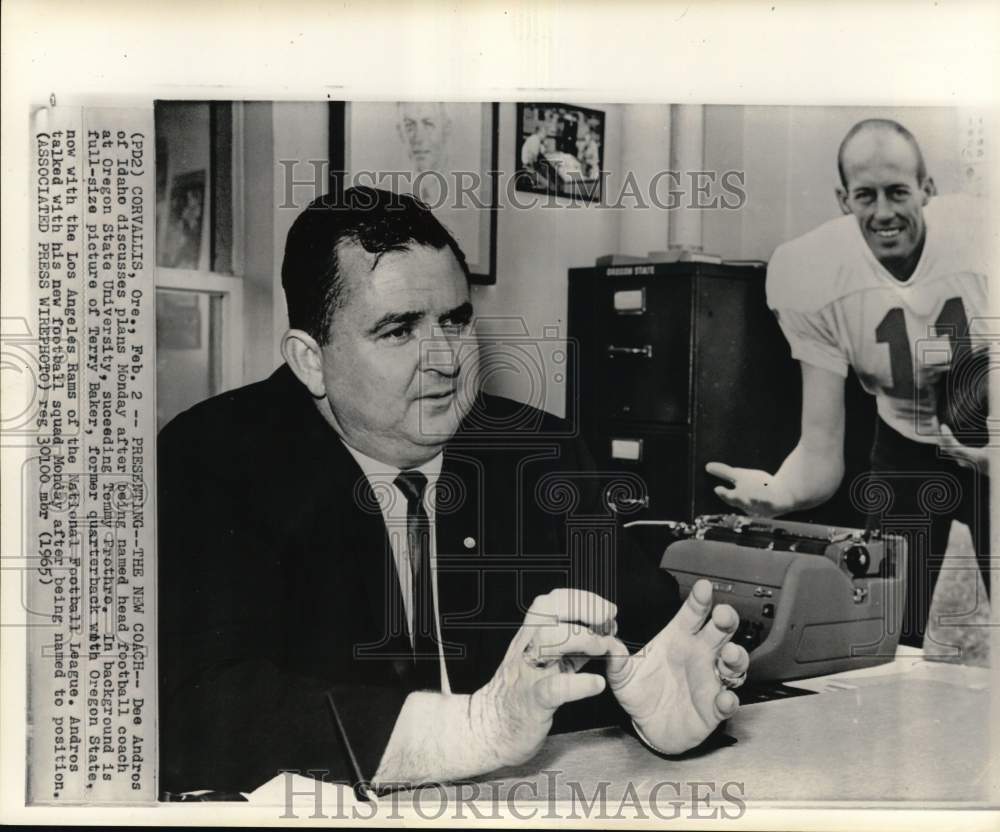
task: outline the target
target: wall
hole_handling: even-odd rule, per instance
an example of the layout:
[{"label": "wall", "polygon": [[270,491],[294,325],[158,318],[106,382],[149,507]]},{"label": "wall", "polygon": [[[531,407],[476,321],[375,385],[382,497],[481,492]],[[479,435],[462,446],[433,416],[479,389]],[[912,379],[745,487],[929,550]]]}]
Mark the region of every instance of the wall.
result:
[{"label": "wall", "polygon": [[670,196],[664,192],[674,186],[657,177],[658,172],[669,169],[671,128],[670,106],[663,104],[630,104],[622,106],[622,176],[632,172],[635,180],[646,193],[643,197],[645,207],[624,211],[620,221],[620,241],[618,252],[643,256],[650,251],[662,251],[668,247],[668,222],[672,214],[656,207],[648,194],[654,183],[658,185],[655,196],[663,205]]},{"label": "wall", "polygon": [[[244,383],[261,380],[281,364],[280,339],[287,326],[287,317],[280,277],[281,265],[287,232],[299,211],[318,195],[317,188],[325,189],[328,158],[328,105],[323,102],[248,102],[244,107],[245,118],[244,211],[245,259],[244,284]],[[295,161],[292,172],[294,181],[304,183],[288,190],[285,166],[278,163],[282,160]]]},{"label": "wall", "polygon": [[[293,167],[281,166],[275,169],[274,198],[272,286],[275,299],[272,316],[276,343],[272,352],[272,360],[275,367],[282,362],[279,347],[280,338],[287,325],[287,315],[280,275],[287,233],[298,214],[314,199],[327,191],[329,148],[329,106],[322,102],[275,102],[273,106],[274,153],[276,161],[295,162]],[[290,169],[294,183],[302,183],[291,189],[285,179]]]},{"label": "wall", "polygon": [[265,378],[273,368],[273,352],[277,336],[273,320],[275,304],[274,291],[274,241],[273,234],[274,194],[274,164],[272,114],[272,104],[264,102],[249,102],[244,105],[244,268],[243,278],[244,330],[244,384]]}]

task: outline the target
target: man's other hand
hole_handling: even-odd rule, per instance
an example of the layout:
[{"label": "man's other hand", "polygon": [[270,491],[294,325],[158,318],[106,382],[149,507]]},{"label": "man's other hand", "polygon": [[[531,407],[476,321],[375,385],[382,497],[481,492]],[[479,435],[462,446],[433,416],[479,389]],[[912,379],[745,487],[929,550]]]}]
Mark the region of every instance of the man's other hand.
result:
[{"label": "man's other hand", "polygon": [[603,691],[606,682],[602,675],[575,672],[592,657],[607,655],[614,645],[616,606],[597,595],[580,590],[557,589],[534,600],[520,629],[512,641],[499,668],[490,682],[471,696],[469,707],[470,729],[482,744],[496,755],[497,766],[520,764],[535,755],[550,730],[555,711],[565,703],[593,696]]},{"label": "man's other hand", "polygon": [[952,431],[947,425],[942,423],[940,427],[941,438],[939,444],[942,454],[954,460],[956,463],[977,469],[980,474],[990,476],[990,461],[994,454],[994,449],[988,444],[984,447],[979,448],[966,445],[959,441]]},{"label": "man's other hand", "polygon": [[730,717],[738,710],[737,694],[721,685],[719,675],[738,681],[749,667],[749,656],[743,648],[729,642],[739,622],[737,612],[728,605],[712,606],[712,586],[706,579],[697,581],[682,607],[667,626],[639,652],[630,656],[624,644],[615,638],[607,669],[608,684],[645,739],[656,748],[666,753],[680,753],[702,742],[721,721]]},{"label": "man's other hand", "polygon": [[718,462],[711,462],[706,465],[706,472],[713,476],[730,481],[731,487],[719,485],[714,488],[715,494],[728,504],[749,514],[767,517],[771,517],[787,512],[794,504],[793,498],[773,475],[761,470],[732,467]]}]

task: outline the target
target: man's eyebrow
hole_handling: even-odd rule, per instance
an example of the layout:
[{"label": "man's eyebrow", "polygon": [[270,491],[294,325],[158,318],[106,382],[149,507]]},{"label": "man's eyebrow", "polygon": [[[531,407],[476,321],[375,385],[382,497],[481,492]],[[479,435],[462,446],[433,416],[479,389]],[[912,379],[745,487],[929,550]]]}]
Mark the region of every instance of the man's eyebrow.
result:
[{"label": "man's eyebrow", "polygon": [[425,313],[421,311],[407,311],[405,312],[394,312],[388,313],[379,318],[372,327],[368,330],[368,334],[374,334],[388,325],[413,324],[423,318]]},{"label": "man's eyebrow", "polygon": [[[368,330],[368,334],[374,335],[387,326],[410,325],[415,324],[425,317],[426,311],[415,311],[395,312],[387,313],[378,319]],[[471,319],[473,314],[473,304],[468,301],[444,313],[439,317],[438,322],[444,322],[462,320],[466,321]]]},{"label": "man's eyebrow", "polygon": [[451,321],[467,321],[471,320],[474,310],[472,303],[468,301],[445,313],[439,317],[439,323]]}]

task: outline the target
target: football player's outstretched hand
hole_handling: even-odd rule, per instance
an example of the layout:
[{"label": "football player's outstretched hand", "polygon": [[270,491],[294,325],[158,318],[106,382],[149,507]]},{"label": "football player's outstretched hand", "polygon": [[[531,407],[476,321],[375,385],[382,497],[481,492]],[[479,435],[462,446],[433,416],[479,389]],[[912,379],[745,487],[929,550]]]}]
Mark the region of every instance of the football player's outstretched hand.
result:
[{"label": "football player's outstretched hand", "polygon": [[711,462],[706,465],[706,472],[713,476],[729,481],[730,487],[719,485],[714,488],[715,494],[728,504],[749,514],[767,517],[773,517],[791,510],[794,504],[792,497],[773,475],[761,470],[734,467],[718,462]]}]

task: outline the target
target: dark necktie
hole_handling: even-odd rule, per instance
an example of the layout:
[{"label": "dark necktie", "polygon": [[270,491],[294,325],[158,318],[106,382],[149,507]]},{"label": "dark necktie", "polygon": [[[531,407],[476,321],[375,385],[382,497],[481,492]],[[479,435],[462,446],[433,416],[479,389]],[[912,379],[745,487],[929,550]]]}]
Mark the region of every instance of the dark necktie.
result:
[{"label": "dark necktie", "polygon": [[424,507],[423,499],[427,484],[427,477],[417,469],[400,472],[394,482],[407,499],[407,539],[412,581],[412,624],[411,628],[415,682],[420,689],[440,690],[440,673],[438,643],[436,639],[430,564],[430,522]]}]

